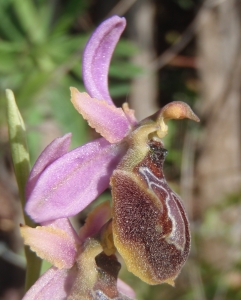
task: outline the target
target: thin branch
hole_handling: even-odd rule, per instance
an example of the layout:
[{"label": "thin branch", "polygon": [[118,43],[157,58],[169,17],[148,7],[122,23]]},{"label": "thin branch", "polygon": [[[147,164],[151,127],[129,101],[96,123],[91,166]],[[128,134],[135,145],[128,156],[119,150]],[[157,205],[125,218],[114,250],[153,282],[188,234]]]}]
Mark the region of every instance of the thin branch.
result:
[{"label": "thin branch", "polygon": [[113,15],[117,15],[122,16],[134,5],[137,0],[122,0],[120,1],[119,1],[115,7],[110,11],[106,17],[107,18]]},{"label": "thin branch", "polygon": [[186,47],[193,38],[196,32],[197,25],[201,14],[206,5],[206,2],[209,2],[208,1],[204,1],[201,6],[197,14],[194,19],[191,23],[183,33],[181,37],[168,49],[165,51],[158,57],[149,65],[149,70],[154,71],[156,71],[162,68],[166,65],[170,63],[177,55],[179,53]]}]

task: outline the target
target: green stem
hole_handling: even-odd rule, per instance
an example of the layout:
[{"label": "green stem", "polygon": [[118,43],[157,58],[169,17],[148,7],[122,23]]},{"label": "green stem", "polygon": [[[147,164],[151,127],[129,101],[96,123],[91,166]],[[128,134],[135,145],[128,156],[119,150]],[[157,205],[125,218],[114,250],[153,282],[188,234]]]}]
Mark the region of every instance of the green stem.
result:
[{"label": "green stem", "polygon": [[[30,162],[28,149],[27,145],[26,132],[24,123],[21,115],[18,109],[13,92],[10,90],[6,90],[7,104],[7,114],[9,135],[9,139],[13,164],[16,178],[18,186],[19,192],[25,223],[27,225],[31,227],[35,226],[34,222],[25,214],[24,210],[25,202],[25,188],[29,174],[30,170]],[[27,291],[38,278],[40,273],[41,263],[41,259],[36,256],[28,247],[25,247],[25,252],[27,264],[26,276],[25,287]]]}]

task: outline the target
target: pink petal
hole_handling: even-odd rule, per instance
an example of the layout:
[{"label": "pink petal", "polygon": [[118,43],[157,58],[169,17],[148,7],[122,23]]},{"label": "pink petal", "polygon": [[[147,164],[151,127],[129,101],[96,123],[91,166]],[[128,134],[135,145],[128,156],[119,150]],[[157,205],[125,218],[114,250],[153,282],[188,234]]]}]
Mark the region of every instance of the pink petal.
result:
[{"label": "pink petal", "polygon": [[48,271],[43,274],[37,281],[29,290],[25,295],[22,300],[40,300],[53,299],[51,300],[58,299],[66,299],[72,287],[72,285],[76,277],[76,272],[74,268],[70,270],[64,269],[60,270],[52,266]]},{"label": "pink petal", "polygon": [[89,125],[93,128],[99,133],[107,140],[111,143],[116,143],[122,140],[127,133],[131,129],[127,118],[125,114],[121,108],[117,108],[113,105],[109,105],[106,101],[92,98],[86,93],[81,93],[75,88],[71,88],[71,100],[74,106],[79,113],[88,121]]},{"label": "pink petal", "polygon": [[76,244],[80,244],[81,243],[80,239],[77,234],[68,218],[60,218],[62,219],[57,219],[53,221],[45,222],[42,223],[43,226],[51,226],[54,228],[58,228],[64,230],[71,238]]},{"label": "pink petal", "polygon": [[41,258],[46,260],[52,264],[60,269],[65,268],[71,268],[74,264],[79,244],[76,244],[75,239],[71,236],[65,231],[59,228],[51,226],[39,226],[35,228],[28,227],[23,225],[20,229],[21,234],[24,240],[24,244],[30,246],[30,249],[35,252]]},{"label": "pink petal", "polygon": [[99,99],[105,99],[108,104],[114,105],[108,91],[108,71],[111,58],[117,42],[126,25],[126,20],[117,16],[114,16],[101,23],[92,35],[87,44],[83,56],[83,78],[86,89],[90,96]]},{"label": "pink petal", "polygon": [[129,106],[127,102],[126,102],[124,103],[123,103],[122,107],[127,119],[128,119],[129,124],[133,126],[132,127],[136,126],[138,123],[138,122],[135,116],[135,112],[134,110],[129,108]]},{"label": "pink petal", "polygon": [[87,239],[88,237],[92,236],[98,232],[101,228],[111,217],[111,209],[109,201],[106,201],[97,206],[94,210],[89,213],[85,222],[84,226],[82,226],[79,232],[79,238],[83,241]]},{"label": "pink petal", "polygon": [[117,280],[117,288],[119,292],[128,297],[132,299],[135,299],[136,295],[134,290],[126,283],[119,278]]},{"label": "pink petal", "polygon": [[71,140],[71,133],[69,133],[63,136],[64,137],[57,138],[50,144],[46,147],[37,160],[34,165],[29,176],[28,181],[26,187],[26,196],[27,200],[38,179],[40,175],[47,166],[48,166],[54,161],[63,155],[68,152],[68,150]]},{"label": "pink petal", "polygon": [[102,138],[84,145],[69,152],[55,161],[43,171],[32,192],[26,205],[26,212],[38,223],[71,216],[76,214],[82,210],[88,205],[100,194],[108,187],[111,174],[119,162],[125,151],[121,145],[110,144]]}]

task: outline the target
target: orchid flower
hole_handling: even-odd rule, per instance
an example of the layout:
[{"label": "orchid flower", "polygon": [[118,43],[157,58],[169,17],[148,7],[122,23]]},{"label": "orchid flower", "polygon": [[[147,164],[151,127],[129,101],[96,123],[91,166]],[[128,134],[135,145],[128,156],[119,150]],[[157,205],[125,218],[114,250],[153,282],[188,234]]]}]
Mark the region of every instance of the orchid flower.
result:
[{"label": "orchid flower", "polygon": [[[128,145],[125,138],[136,128],[137,122],[133,112],[125,102],[123,109],[116,108],[108,92],[108,70],[112,54],[126,23],[125,19],[117,16],[113,16],[102,23],[92,35],[85,49],[83,56],[83,80],[88,93],[79,93],[77,89],[71,87],[72,101],[75,107],[95,130],[104,137],[67,152],[70,142],[70,133],[53,141],[42,153],[34,166],[30,175],[26,189],[27,203],[25,210],[33,220],[38,223],[75,215],[81,211],[108,187],[111,175],[127,151]],[[160,135],[166,135],[167,127],[164,121],[173,118],[188,118],[196,120],[194,114],[185,107],[180,115],[171,112],[172,107],[161,110],[159,118],[161,124],[155,124],[149,133],[159,130]],[[53,152],[59,153],[54,160],[49,160]],[[182,108],[179,102],[179,113]],[[33,183],[36,185],[31,189]],[[39,170],[41,164],[41,173]]]},{"label": "orchid flower", "polygon": [[133,112],[125,102],[122,108],[117,108],[110,97],[108,89],[108,69],[112,54],[126,23],[124,18],[113,16],[102,23],[92,35],[85,49],[83,57],[83,77],[87,93],[81,93],[75,88],[71,88],[71,100],[75,108],[102,137],[68,152],[68,148],[70,141],[70,135],[66,135],[53,141],[42,153],[33,168],[29,178],[26,190],[27,198],[26,211],[32,219],[44,226],[55,219],[67,218],[80,212],[97,197],[111,184],[113,199],[113,207],[112,211],[114,244],[124,259],[129,270],[150,284],[155,284],[167,282],[173,285],[176,277],[187,259],[190,249],[190,233],[188,220],[181,200],[168,186],[162,171],[165,156],[167,152],[161,139],[168,133],[167,120],[172,119],[179,119],[188,118],[196,121],[200,121],[188,105],[182,102],[174,102],[170,103],[151,116],[138,123]]},{"label": "orchid flower", "polygon": [[[100,299],[100,295],[105,299],[117,299],[126,300],[134,299],[135,295],[134,291],[117,277],[120,267],[115,255],[107,256],[103,250],[100,239],[94,237],[105,223],[111,217],[109,202],[105,202],[100,205],[88,216],[85,224],[80,230],[78,236],[67,218],[58,219],[45,225],[34,228],[22,225],[20,229],[26,245],[29,245],[32,250],[36,252],[38,256],[50,262],[53,266],[41,276],[25,295],[23,300],[50,299],[66,299],[70,300],[77,299]],[[111,267],[107,269],[108,263]],[[108,253],[108,249],[103,249]]]},{"label": "orchid flower", "polygon": [[[88,92],[91,96],[97,98],[93,99],[85,93],[81,94],[75,89],[71,89],[72,97],[72,102],[82,111],[84,118],[88,118],[88,122],[92,126],[104,137],[91,142],[75,149],[69,152],[66,151],[67,140],[69,144],[70,137],[66,135],[66,141],[62,143],[58,139],[55,141],[44,150],[32,170],[26,189],[27,200],[26,211],[36,223],[40,223],[60,218],[69,217],[75,215],[81,211],[88,205],[109,186],[110,176],[126,152],[126,144],[121,142],[130,131],[136,122],[132,111],[126,107],[125,113],[121,108],[116,108],[109,95],[107,79],[109,63],[116,44],[126,24],[125,19],[114,16],[101,24],[93,34],[86,47],[83,56],[83,77],[86,88]],[[49,151],[55,151],[59,153],[59,158],[47,164],[45,162],[49,155]],[[37,171],[40,165],[46,165],[42,169],[41,173]],[[37,184],[31,189],[32,181]],[[38,176],[34,175],[37,172]]]}]

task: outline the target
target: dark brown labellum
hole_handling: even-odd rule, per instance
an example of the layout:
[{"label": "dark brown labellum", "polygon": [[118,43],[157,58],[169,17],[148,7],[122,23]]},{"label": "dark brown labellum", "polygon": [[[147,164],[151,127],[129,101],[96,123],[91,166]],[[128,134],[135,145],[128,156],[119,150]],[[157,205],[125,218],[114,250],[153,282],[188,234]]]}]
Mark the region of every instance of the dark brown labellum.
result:
[{"label": "dark brown labellum", "polygon": [[97,255],[95,259],[97,267],[98,276],[92,292],[93,298],[95,300],[131,300],[130,298],[120,293],[117,288],[117,280],[119,271],[121,267],[120,263],[119,263],[114,255],[107,256],[104,252],[103,252],[98,255]]},{"label": "dark brown labellum", "polygon": [[152,140],[148,142],[149,150],[142,160],[130,169],[127,163],[121,165],[115,170],[111,179],[113,202],[113,226],[114,242],[116,247],[124,259],[129,270],[146,282],[150,284],[158,284],[164,282],[174,284],[174,280],[178,275],[188,256],[190,249],[190,236],[188,220],[181,199],[171,190],[166,181],[163,172],[163,164],[167,152],[163,147],[162,142]]}]

